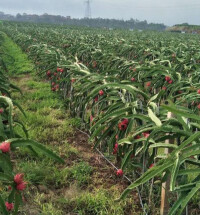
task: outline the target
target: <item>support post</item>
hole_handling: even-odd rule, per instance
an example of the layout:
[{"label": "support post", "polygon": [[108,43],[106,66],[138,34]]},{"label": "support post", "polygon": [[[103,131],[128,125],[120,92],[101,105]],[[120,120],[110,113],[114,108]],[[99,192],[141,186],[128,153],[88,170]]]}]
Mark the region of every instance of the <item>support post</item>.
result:
[{"label": "support post", "polygon": [[[166,183],[165,181],[162,185],[161,196],[161,200],[160,215],[167,215],[169,211],[170,206],[169,205],[169,198],[170,182],[170,177],[168,177]],[[166,148],[165,149],[165,153],[168,157],[168,154],[170,154],[171,150],[172,149]],[[173,118],[173,114],[170,112],[169,111],[167,117],[168,119]],[[166,140],[166,144],[167,143],[173,144],[174,142],[174,140],[173,140],[169,139],[171,140]]]}]

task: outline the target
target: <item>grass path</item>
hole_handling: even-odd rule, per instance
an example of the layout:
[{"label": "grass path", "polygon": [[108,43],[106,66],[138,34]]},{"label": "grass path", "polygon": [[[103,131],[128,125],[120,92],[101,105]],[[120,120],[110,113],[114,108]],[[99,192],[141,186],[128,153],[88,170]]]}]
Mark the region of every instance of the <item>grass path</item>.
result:
[{"label": "grass path", "polygon": [[[24,172],[28,182],[29,180],[28,192],[24,194],[25,201],[24,206],[21,210],[21,214],[32,215],[73,215],[77,214],[84,215],[94,215],[98,214],[105,215],[121,215],[125,214],[130,215],[140,214],[138,208],[138,200],[137,195],[119,203],[113,202],[127,185],[122,179],[116,177],[112,168],[105,163],[98,154],[94,153],[89,144],[86,136],[75,129],[79,124],[79,119],[70,118],[61,100],[57,94],[50,91],[50,87],[48,82],[42,81],[33,73],[33,65],[17,45],[12,42],[6,35],[3,49],[6,54],[4,60],[11,75],[11,79],[17,86],[21,88],[24,93],[22,97],[19,93],[13,92],[14,96],[26,112],[26,119],[20,112],[16,110],[15,118],[23,122],[28,130],[30,138],[38,141],[46,145],[56,152],[66,161],[66,165],[61,165],[42,157],[36,158],[27,150],[20,151],[14,159],[18,164],[16,171]],[[17,132],[24,135],[22,130],[18,128]]]}]

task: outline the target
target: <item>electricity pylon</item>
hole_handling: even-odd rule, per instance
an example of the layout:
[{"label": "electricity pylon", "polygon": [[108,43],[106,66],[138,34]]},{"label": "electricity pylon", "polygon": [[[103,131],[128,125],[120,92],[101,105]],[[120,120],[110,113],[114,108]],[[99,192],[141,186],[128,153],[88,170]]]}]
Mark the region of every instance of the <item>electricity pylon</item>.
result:
[{"label": "electricity pylon", "polygon": [[90,3],[91,5],[91,0],[86,0],[88,1],[85,1],[86,6],[85,13],[85,18],[91,18],[91,8]]}]

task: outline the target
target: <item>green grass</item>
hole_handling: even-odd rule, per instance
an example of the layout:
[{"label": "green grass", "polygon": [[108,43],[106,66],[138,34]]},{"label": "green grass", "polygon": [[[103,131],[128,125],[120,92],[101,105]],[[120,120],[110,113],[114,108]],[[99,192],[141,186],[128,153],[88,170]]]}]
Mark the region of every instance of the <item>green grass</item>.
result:
[{"label": "green grass", "polygon": [[68,180],[77,182],[78,186],[83,187],[84,187],[90,183],[91,178],[90,176],[92,172],[92,168],[88,163],[84,162],[79,162],[81,163],[76,164],[72,167],[67,170],[67,178]]},{"label": "green grass", "polygon": [[[47,83],[36,82],[31,80],[26,82],[26,88],[29,87],[22,97],[19,93],[12,94],[19,104],[23,104],[22,106],[26,111],[26,117],[23,116],[19,111],[15,119],[23,122],[23,123],[29,131],[30,138],[38,140],[40,142],[48,144],[50,142],[60,142],[64,140],[72,133],[73,129],[74,119],[71,120],[68,115],[64,112],[62,103],[58,95],[50,91]],[[23,136],[22,130],[18,127],[14,130]],[[24,87],[24,83],[19,82],[18,85],[21,85],[21,89]]]},{"label": "green grass", "polygon": [[[19,166],[17,167],[20,169],[24,172],[26,176],[26,180],[30,182],[30,184],[35,185],[42,185],[46,187],[46,189],[51,189],[52,185],[55,188],[61,188],[64,186],[69,186],[69,182],[67,179],[67,174],[68,168],[64,168],[60,169],[52,162],[47,161],[47,160],[41,160],[39,164],[38,161],[31,160],[27,163],[28,162],[21,162]],[[48,166],[47,163],[47,162],[48,162]]]},{"label": "green grass", "polygon": [[2,33],[4,37],[3,49],[4,53],[3,59],[5,62],[8,69],[9,73],[15,74],[19,74],[28,73],[32,71],[33,71],[34,65],[28,59],[27,55],[23,53],[23,51],[9,38],[3,33],[1,31],[1,35]]},{"label": "green grass", "polygon": [[95,190],[95,192],[89,192],[79,193],[77,194],[76,188],[72,188],[75,189],[70,191],[74,193],[74,197],[69,198],[62,198],[58,200],[58,203],[62,205],[66,208],[66,211],[81,215],[122,215],[126,213],[127,214],[138,214],[133,212],[136,210],[133,207],[133,203],[131,198],[128,203],[128,201],[115,202],[115,196],[119,195],[118,191],[108,192],[109,191],[103,189]]}]

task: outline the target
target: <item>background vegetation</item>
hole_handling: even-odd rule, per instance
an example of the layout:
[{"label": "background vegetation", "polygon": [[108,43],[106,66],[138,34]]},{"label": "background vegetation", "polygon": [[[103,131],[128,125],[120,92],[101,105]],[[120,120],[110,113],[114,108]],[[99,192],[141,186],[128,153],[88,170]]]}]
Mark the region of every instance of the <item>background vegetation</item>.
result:
[{"label": "background vegetation", "polygon": [[161,31],[165,30],[166,26],[163,24],[151,23],[147,23],[147,21],[140,21],[136,19],[125,20],[109,19],[98,18],[88,19],[77,19],[68,17],[45,14],[41,15],[30,15],[25,13],[23,14],[18,14],[14,16],[0,12],[0,19],[3,20],[7,20],[24,22],[39,23],[44,23],[65,25],[78,26],[92,27],[105,28],[133,29],[148,30],[156,30]]}]

